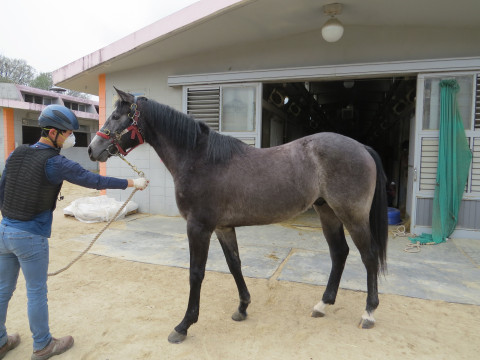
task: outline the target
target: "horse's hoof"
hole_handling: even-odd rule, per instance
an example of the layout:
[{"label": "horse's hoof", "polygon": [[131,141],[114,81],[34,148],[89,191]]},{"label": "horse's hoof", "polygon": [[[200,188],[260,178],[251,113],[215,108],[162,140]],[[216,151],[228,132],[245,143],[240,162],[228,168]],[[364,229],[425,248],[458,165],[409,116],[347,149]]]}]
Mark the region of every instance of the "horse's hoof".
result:
[{"label": "horse's hoof", "polygon": [[311,317],[318,318],[320,317],[324,317],[326,313],[315,310],[313,310],[311,314]]},{"label": "horse's hoof", "polygon": [[359,328],[364,329],[370,329],[374,327],[375,323],[376,322],[368,319],[364,319],[362,318],[358,326]]},{"label": "horse's hoof", "polygon": [[171,343],[178,344],[184,341],[185,340],[187,335],[186,334],[182,334],[178,332],[175,330],[173,330],[168,337],[168,341]]},{"label": "horse's hoof", "polygon": [[242,313],[237,310],[232,316],[232,319],[235,321],[242,321],[246,319],[247,317],[247,313]]}]

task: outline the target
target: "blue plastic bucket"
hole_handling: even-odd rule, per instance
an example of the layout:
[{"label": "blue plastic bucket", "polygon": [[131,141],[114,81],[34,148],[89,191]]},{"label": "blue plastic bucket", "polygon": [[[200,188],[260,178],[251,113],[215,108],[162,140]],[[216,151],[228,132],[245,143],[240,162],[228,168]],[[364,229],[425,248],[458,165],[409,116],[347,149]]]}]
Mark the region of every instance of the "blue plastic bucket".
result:
[{"label": "blue plastic bucket", "polygon": [[398,209],[390,207],[388,207],[388,224],[391,225],[396,225],[401,223],[400,212]]}]

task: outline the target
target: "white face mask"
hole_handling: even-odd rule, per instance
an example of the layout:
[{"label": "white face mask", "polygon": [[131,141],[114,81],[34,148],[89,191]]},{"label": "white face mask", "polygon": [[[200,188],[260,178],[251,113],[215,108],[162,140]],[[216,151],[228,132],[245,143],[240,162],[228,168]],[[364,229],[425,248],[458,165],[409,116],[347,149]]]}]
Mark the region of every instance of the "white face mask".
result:
[{"label": "white face mask", "polygon": [[75,137],[73,133],[69,135],[65,140],[62,147],[63,149],[67,149],[73,147],[75,144]]}]

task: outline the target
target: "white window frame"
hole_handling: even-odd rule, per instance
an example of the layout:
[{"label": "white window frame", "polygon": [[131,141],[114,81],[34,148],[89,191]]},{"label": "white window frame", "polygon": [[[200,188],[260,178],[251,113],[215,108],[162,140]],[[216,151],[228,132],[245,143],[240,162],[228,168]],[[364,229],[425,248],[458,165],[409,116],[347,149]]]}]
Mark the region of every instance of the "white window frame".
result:
[{"label": "white window frame", "polygon": [[[259,148],[261,147],[262,109],[262,84],[257,82],[251,82],[247,83],[214,84],[204,85],[183,86],[182,103],[182,111],[186,113],[187,111],[187,89],[200,89],[219,88],[220,94],[219,127],[219,132],[222,134],[228,135],[239,139],[249,144]],[[228,87],[232,88],[247,87],[251,87],[255,88],[255,131],[233,132],[221,131],[222,127],[222,109],[223,89]]]},{"label": "white window frame", "polygon": [[[220,116],[219,127],[221,133],[227,135],[241,139],[246,139],[255,138],[255,147],[261,147],[261,125],[262,93],[261,95],[262,88],[261,83],[242,83],[240,84],[234,84],[220,85]],[[251,87],[255,88],[255,131],[235,132],[221,131],[222,127],[222,114],[223,108],[222,104],[223,94],[223,89],[228,87],[232,88],[247,87]]]}]

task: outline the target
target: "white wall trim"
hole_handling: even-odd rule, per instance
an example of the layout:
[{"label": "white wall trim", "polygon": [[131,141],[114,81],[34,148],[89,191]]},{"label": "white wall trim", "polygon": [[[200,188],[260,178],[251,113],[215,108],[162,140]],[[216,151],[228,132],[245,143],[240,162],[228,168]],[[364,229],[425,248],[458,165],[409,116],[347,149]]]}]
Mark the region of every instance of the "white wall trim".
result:
[{"label": "white wall trim", "polygon": [[382,75],[402,74],[426,72],[459,71],[477,70],[480,69],[480,57],[465,58],[437,59],[426,60],[404,61],[334,65],[310,67],[272,69],[200,74],[174,75],[168,77],[168,86],[177,86],[207,84],[219,84],[235,82],[245,82],[299,80],[312,80],[312,78],[336,78],[373,76]]}]

